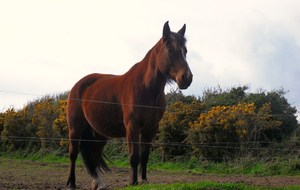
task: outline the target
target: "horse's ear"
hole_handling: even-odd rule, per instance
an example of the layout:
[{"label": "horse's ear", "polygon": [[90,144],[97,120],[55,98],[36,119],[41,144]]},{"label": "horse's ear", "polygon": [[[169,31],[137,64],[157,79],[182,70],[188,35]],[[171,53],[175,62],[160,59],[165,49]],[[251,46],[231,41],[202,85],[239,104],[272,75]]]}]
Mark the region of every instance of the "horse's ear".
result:
[{"label": "horse's ear", "polygon": [[171,33],[170,28],[168,22],[170,21],[168,21],[164,24],[163,29],[163,40],[166,41],[169,37]]},{"label": "horse's ear", "polygon": [[187,24],[182,25],[184,26],[177,32],[183,36],[185,35],[186,25]]}]

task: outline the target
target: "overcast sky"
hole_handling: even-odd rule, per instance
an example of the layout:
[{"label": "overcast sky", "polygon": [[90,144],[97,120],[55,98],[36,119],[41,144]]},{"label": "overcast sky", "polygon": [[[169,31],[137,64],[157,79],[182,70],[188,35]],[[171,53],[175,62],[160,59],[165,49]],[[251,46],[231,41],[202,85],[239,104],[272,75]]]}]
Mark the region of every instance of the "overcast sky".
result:
[{"label": "overcast sky", "polygon": [[[193,84],[183,93],[201,96],[204,89],[220,85],[224,89],[234,86],[249,85],[251,92],[260,89],[268,90],[283,88],[289,92],[286,96],[291,104],[297,106],[300,111],[300,91],[299,87],[300,75],[300,0],[213,0],[201,1],[163,0],[142,1],[138,0],[102,1],[12,1],[0,1],[0,112],[12,106],[21,107],[29,101],[36,99],[41,95],[63,92],[69,90],[79,79],[88,74],[93,72],[120,74],[124,73],[134,64],[142,59],[161,37],[163,24],[168,20],[172,31],[178,31],[185,23],[187,27],[186,32],[188,53],[187,58],[194,75]],[[176,84],[167,88],[176,88]]]}]

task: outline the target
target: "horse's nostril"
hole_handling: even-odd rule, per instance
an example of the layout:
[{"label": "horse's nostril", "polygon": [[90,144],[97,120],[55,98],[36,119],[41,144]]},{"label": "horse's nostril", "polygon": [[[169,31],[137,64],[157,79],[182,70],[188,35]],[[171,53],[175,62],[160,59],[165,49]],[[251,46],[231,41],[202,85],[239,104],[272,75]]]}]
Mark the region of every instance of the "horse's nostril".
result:
[{"label": "horse's nostril", "polygon": [[186,75],[184,73],[181,77],[182,80],[185,80],[186,79]]}]

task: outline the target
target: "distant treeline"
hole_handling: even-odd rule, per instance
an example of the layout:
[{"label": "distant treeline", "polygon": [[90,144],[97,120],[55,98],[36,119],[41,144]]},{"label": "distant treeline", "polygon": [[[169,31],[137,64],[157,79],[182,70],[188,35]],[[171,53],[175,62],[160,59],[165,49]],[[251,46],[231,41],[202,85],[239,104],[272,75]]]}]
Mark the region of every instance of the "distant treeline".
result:
[{"label": "distant treeline", "polygon": [[[201,97],[183,95],[180,91],[175,90],[167,94],[167,110],[160,124],[159,132],[153,144],[154,151],[161,155],[162,160],[167,160],[185,157],[186,158],[204,159],[217,161],[221,161],[246,155],[259,156],[263,150],[269,154],[270,152],[274,155],[281,154],[289,154],[300,156],[299,150],[300,140],[300,130],[296,116],[297,111],[295,107],[289,104],[285,97],[285,91],[282,89],[270,91],[265,91],[261,90],[254,93],[247,93],[248,88],[246,85],[223,90],[221,87],[206,89]],[[29,103],[22,109],[18,110],[11,108],[0,114],[0,124],[1,142],[0,149],[8,151],[20,150],[33,151],[47,151],[60,150],[63,152],[68,152],[68,131],[66,119],[66,101],[68,92],[62,94],[53,96],[46,96]],[[122,147],[127,146],[123,143],[120,143]],[[120,150],[125,152],[126,148],[122,148]]]}]

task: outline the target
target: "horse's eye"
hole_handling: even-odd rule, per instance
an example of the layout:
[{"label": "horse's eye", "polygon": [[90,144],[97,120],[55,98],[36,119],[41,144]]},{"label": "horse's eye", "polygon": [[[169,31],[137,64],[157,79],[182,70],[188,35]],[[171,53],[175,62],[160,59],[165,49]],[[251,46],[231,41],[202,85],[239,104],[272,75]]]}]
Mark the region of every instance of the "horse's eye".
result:
[{"label": "horse's eye", "polygon": [[168,49],[168,53],[170,54],[174,54],[175,52],[175,50],[173,49]]}]

